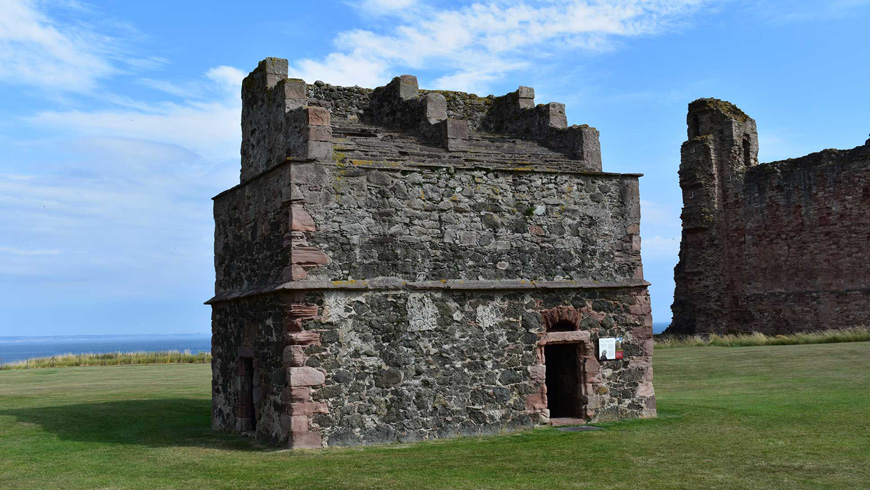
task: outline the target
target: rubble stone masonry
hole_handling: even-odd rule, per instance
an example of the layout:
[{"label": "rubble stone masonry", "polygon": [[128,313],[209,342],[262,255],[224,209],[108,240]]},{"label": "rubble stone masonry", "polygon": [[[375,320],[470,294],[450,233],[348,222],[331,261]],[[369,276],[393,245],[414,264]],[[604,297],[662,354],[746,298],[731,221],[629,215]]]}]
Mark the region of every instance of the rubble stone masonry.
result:
[{"label": "rubble stone masonry", "polygon": [[[561,375],[551,361],[550,376],[570,385],[562,401],[574,423],[655,416],[655,397],[652,385],[652,319],[640,252],[638,175],[602,173],[597,130],[588,126],[568,126],[563,104],[534,104],[534,91],[526,86],[502,97],[420,90],[415,77],[406,74],[379,88],[339,87],[287,78],[287,61],[268,57],[243,82],[241,183],[214,198],[216,294],[209,302],[213,310],[213,426],[217,429],[251,434],[268,442],[297,448],[407,441],[514,430],[551,422],[551,406],[558,393],[548,388],[547,345],[566,345],[574,349]],[[596,342],[603,337],[622,338],[622,359],[599,360]]]}]

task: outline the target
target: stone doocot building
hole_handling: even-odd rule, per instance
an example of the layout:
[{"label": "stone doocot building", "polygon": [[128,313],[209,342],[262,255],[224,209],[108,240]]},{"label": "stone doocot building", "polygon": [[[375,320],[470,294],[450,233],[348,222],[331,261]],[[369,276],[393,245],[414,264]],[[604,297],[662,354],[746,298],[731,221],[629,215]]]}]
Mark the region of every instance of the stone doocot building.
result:
[{"label": "stone doocot building", "polygon": [[[586,125],[568,127],[562,103],[535,105],[533,89],[525,87],[501,97],[419,90],[415,77],[404,75],[379,88],[340,87],[287,78],[287,60],[266,58],[243,82],[241,183],[214,198],[216,294],[213,300],[213,428],[251,434],[265,441],[296,448],[393,442],[517,430],[560,419],[597,421],[655,416],[650,304],[640,256],[638,174],[602,173],[597,130]],[[598,361],[598,338],[622,338],[622,359]]]},{"label": "stone doocot building", "polygon": [[675,269],[675,293],[672,323],[666,332],[675,334],[760,332],[773,334],[870,325],[870,153],[870,142],[850,150],[826,150],[799,158],[758,165],[757,123],[733,104],[715,99],[699,99],[688,105],[688,140],[682,145],[679,175],[683,195],[682,232],[679,262]]}]

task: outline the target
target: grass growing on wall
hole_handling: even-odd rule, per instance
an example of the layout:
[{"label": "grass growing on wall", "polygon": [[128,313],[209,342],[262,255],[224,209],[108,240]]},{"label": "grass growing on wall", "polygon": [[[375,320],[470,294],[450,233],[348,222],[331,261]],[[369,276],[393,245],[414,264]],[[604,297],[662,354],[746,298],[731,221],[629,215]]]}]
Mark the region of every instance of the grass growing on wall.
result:
[{"label": "grass growing on wall", "polygon": [[284,489],[293,488],[424,489],[449,488],[477,489],[590,488],[625,489],[739,489],[870,488],[870,425],[866,422],[870,402],[870,342],[715,349],[696,347],[662,350],[653,356],[659,418],[602,424],[606,431],[564,433],[549,427],[512,434],[364,448],[290,451],[264,446],[248,438],[213,432],[210,427],[211,367],[201,364],[179,364],[0,371],[0,486],[3,490],[104,488],[121,489]]},{"label": "grass growing on wall", "polygon": [[658,335],[654,337],[655,348],[690,347],[710,346],[731,347],[761,346],[768,345],[789,345],[858,342],[865,342],[870,341],[870,327],[861,326],[847,329],[843,329],[770,336],[760,333],[719,335],[715,334],[687,336],[670,336]]},{"label": "grass growing on wall", "polygon": [[0,364],[0,369],[5,370],[64,367],[91,366],[136,365],[140,364],[211,363],[211,354],[207,352],[192,354],[187,350],[183,352],[176,351],[115,353],[91,354],[65,354],[56,356],[30,359],[26,360]]}]

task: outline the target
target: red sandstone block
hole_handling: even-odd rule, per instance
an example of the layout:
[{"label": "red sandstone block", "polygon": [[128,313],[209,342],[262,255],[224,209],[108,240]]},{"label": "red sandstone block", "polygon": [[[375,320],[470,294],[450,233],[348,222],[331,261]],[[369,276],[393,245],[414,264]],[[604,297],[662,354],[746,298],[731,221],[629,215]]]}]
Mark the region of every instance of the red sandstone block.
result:
[{"label": "red sandstone block", "polygon": [[292,415],[291,418],[291,425],[290,429],[292,433],[296,434],[297,433],[309,432],[309,424],[310,418],[306,415]]},{"label": "red sandstone block", "polygon": [[329,413],[328,406],[325,402],[299,402],[295,403],[291,403],[289,407],[289,412],[293,415],[303,415],[322,414]]},{"label": "red sandstone block", "polygon": [[538,393],[529,395],[526,399],[526,409],[531,411],[538,412],[542,411],[547,409],[546,395]]},{"label": "red sandstone block", "polygon": [[288,370],[289,383],[291,387],[300,386],[315,386],[322,385],[325,381],[325,374],[317,369],[310,367],[290,367]]},{"label": "red sandstone block", "polygon": [[291,432],[289,444],[291,448],[305,449],[305,448],[309,449],[322,448],[322,439],[319,432],[300,432],[302,433]]},{"label": "red sandstone block", "polygon": [[328,110],[321,107],[311,106],[306,108],[307,124],[314,126],[330,126],[330,115]]},{"label": "red sandstone block", "polygon": [[287,408],[288,414],[290,410],[290,404],[295,403],[299,403],[310,402],[310,388],[306,387],[292,387],[288,386],[283,389],[280,396],[280,400]]},{"label": "red sandstone block", "polygon": [[291,250],[291,264],[312,265],[323,265],[327,264],[331,261],[328,256],[320,250],[314,247],[293,247]]},{"label": "red sandstone block", "polygon": [[291,227],[291,231],[303,232],[316,231],[316,224],[312,218],[301,205],[291,205],[291,212],[290,221]]},{"label": "red sandstone block", "polygon": [[318,317],[318,309],[317,305],[299,304],[290,304],[288,314],[296,318],[303,319],[312,319]]},{"label": "red sandstone block", "polygon": [[546,344],[561,343],[571,343],[590,342],[590,333],[586,331],[567,331],[565,332],[549,332],[544,335],[541,342]]},{"label": "red sandstone block", "polygon": [[313,331],[304,331],[300,332],[291,332],[285,334],[285,338],[290,344],[302,346],[307,345],[320,345],[320,333]]},{"label": "red sandstone block", "polygon": [[289,387],[290,397],[290,403],[301,403],[310,401],[310,388],[306,387]]},{"label": "red sandstone block", "polygon": [[332,141],[332,131],[330,126],[310,126],[302,130],[302,137],[303,141]]},{"label": "red sandstone block", "polygon": [[304,345],[291,345],[285,347],[283,351],[283,360],[285,367],[294,367],[303,366],[307,358],[304,353]]},{"label": "red sandstone block", "polygon": [[546,378],[546,365],[535,365],[528,367],[528,369],[532,383],[541,383],[545,382]]}]

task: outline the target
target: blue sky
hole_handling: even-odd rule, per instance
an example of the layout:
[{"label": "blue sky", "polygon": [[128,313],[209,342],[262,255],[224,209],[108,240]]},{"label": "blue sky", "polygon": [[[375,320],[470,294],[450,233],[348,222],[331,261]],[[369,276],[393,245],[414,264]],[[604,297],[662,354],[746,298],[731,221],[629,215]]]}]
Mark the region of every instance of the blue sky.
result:
[{"label": "blue sky", "polygon": [[417,74],[422,87],[502,94],[527,84],[536,88],[537,102],[566,102],[569,124],[590,124],[600,129],[605,171],[645,173],[641,181],[643,250],[646,278],[651,281],[654,322],[668,323],[679,240],[681,199],[677,178],[680,144],[684,141],[686,104],[700,96],[730,99],[758,121],[761,162],[794,157],[825,148],[851,148],[864,142],[870,129],[869,0],[800,1],[726,0],[507,1],[383,0],[299,2],[55,1],[0,0],[0,335],[28,335],[209,332],[211,310],[202,304],[213,292],[211,197],[238,182],[240,128],[239,80],[267,55],[290,59],[291,75],[337,84],[375,87],[402,73]]}]

